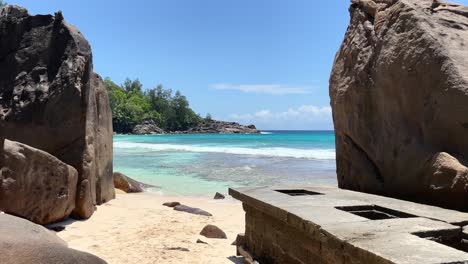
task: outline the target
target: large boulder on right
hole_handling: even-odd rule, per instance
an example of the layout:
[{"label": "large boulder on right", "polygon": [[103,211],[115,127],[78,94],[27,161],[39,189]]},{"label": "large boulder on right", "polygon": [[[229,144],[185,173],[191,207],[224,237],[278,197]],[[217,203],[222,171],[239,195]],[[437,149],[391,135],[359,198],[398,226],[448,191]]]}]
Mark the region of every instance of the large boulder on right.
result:
[{"label": "large boulder on right", "polygon": [[429,0],[353,0],[350,7],[351,19],[344,41],[336,56],[330,80],[330,93],[336,136],[336,153],[338,187],[400,198],[459,210],[468,211],[468,7],[460,5]]},{"label": "large boulder on right", "polygon": [[0,10],[0,120],[3,137],[44,151],[56,157],[65,163],[74,167],[78,172],[76,204],[73,214],[78,218],[89,218],[93,213],[96,205],[101,204],[115,197],[112,174],[112,118],[107,91],[101,78],[93,72],[92,53],[89,43],[78,29],[64,21],[63,15],[59,11],[54,15],[31,15],[22,7],[10,5]]},{"label": "large boulder on right", "polygon": [[6,214],[0,213],[0,263],[5,264],[105,264],[105,261],[91,254],[68,248],[66,242],[62,240],[52,232],[43,227],[23,219]]}]

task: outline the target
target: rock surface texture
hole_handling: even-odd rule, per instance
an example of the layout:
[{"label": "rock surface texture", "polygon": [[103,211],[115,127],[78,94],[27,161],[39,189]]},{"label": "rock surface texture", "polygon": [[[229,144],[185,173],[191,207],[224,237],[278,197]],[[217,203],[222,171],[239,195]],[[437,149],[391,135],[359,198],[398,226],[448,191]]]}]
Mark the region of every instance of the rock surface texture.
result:
[{"label": "rock surface texture", "polygon": [[222,194],[218,192],[216,192],[214,198],[216,200],[225,199],[225,196]]},{"label": "rock surface texture", "polygon": [[186,131],[177,131],[171,133],[180,134],[258,134],[262,131],[257,130],[255,126],[251,125],[245,126],[235,122],[229,122],[213,120],[206,120],[205,122],[197,126]]},{"label": "rock surface texture", "polygon": [[168,202],[164,203],[161,205],[173,208],[174,207],[180,205],[180,203],[178,202]]},{"label": "rock surface texture", "polygon": [[47,152],[75,168],[78,173],[77,191],[74,215],[80,218],[87,218],[92,215],[96,204],[101,204],[115,197],[112,173],[112,117],[109,105],[107,92],[101,78],[93,72],[91,48],[86,40],[78,30],[65,22],[60,12],[54,16],[48,15],[30,16],[26,9],[16,6],[7,6],[0,13],[0,124],[3,137]]},{"label": "rock surface texture", "polygon": [[199,234],[208,238],[225,239],[227,239],[227,237],[224,231],[223,231],[218,227],[214,225],[206,225]]},{"label": "rock surface texture", "polygon": [[2,264],[93,264],[106,264],[104,260],[90,254],[68,248],[65,242],[59,238],[52,232],[41,226],[32,223],[23,219],[5,214],[0,214],[0,255]]},{"label": "rock surface texture", "polygon": [[162,134],[166,133],[160,128],[159,128],[154,120],[146,120],[141,123],[135,126],[132,131],[132,134],[140,135],[157,134]]},{"label": "rock surface texture", "polygon": [[43,151],[13,141],[5,140],[3,149],[0,153],[2,155],[1,159],[0,178],[0,208],[5,212],[25,218],[40,224],[45,224],[58,221],[67,217],[75,207],[76,192],[78,176],[77,171],[72,167],[62,162],[55,157]]},{"label": "rock surface texture", "polygon": [[330,80],[330,94],[336,135],[337,171],[339,186],[343,188],[401,198],[461,210],[468,211],[468,27],[468,7],[429,0],[353,0],[350,8],[351,20],[342,45],[336,56]]},{"label": "rock surface texture", "polygon": [[199,208],[190,207],[185,205],[181,205],[181,204],[173,207],[174,210],[188,213],[198,215],[208,216],[212,216],[212,214],[206,211]]},{"label": "rock surface texture", "polygon": [[115,172],[114,174],[113,172],[114,184],[115,188],[119,189],[127,193],[136,193],[143,192],[144,190],[144,184],[132,179],[121,173],[117,172]]}]

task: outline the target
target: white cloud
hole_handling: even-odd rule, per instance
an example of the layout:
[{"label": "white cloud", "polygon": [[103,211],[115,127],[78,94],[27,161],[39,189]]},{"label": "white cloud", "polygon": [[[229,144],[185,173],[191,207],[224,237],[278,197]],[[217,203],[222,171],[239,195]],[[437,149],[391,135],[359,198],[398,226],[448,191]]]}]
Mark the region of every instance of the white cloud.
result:
[{"label": "white cloud", "polygon": [[304,106],[294,107],[290,108],[284,111],[274,111],[266,109],[252,113],[240,114],[232,114],[228,117],[238,122],[246,124],[255,124],[262,129],[329,129],[333,127],[332,122],[332,111],[330,106],[302,105]]},{"label": "white cloud", "polygon": [[244,84],[236,85],[224,83],[215,84],[211,85],[212,88],[218,90],[234,90],[241,91],[247,93],[256,93],[277,95],[298,94],[311,94],[311,87],[301,86],[290,86],[279,84]]},{"label": "white cloud", "polygon": [[292,119],[297,119],[299,118],[303,120],[306,119],[330,118],[332,111],[330,106],[319,107],[312,105],[304,105],[297,108],[290,108],[286,111],[280,112],[274,112],[270,110],[261,110],[256,112],[252,114],[232,114],[230,117],[237,120],[262,119],[262,120],[281,119],[285,120]]}]

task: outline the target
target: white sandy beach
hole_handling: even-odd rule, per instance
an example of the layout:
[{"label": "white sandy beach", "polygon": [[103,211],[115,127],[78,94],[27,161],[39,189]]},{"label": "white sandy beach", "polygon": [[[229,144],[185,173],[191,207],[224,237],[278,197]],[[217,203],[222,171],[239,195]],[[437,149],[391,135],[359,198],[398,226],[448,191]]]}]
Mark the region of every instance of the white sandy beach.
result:
[{"label": "white sandy beach", "polygon": [[[231,245],[238,233],[244,233],[244,213],[241,203],[231,199],[221,200],[215,200],[199,198],[165,196],[151,193],[127,194],[119,192],[117,198],[99,207],[95,213],[88,221],[72,221],[66,222],[66,229],[57,234],[68,243],[70,247],[97,255],[105,260],[110,264],[129,264],[136,263],[140,264],[167,263],[238,263],[235,258],[235,246]],[[213,217],[200,216],[174,210],[168,207],[162,206],[162,202],[176,201],[189,206],[201,208],[211,213]],[[209,239],[198,234],[206,224],[213,224],[221,228],[227,235],[228,239]],[[187,248],[188,252],[169,248]],[[209,244],[196,243],[198,238]]]}]

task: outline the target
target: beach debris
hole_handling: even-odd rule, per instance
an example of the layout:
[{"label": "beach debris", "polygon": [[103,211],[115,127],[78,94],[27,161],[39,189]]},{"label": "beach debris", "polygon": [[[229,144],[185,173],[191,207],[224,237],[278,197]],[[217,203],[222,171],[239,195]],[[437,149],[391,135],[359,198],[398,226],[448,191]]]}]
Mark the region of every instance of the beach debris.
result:
[{"label": "beach debris", "polygon": [[197,239],[196,243],[207,244],[208,244],[208,243],[199,239]]},{"label": "beach debris", "polygon": [[174,207],[180,205],[180,203],[178,202],[168,202],[161,204],[164,206],[170,207]]},{"label": "beach debris", "polygon": [[179,211],[185,212],[197,215],[209,216],[213,216],[210,213],[199,208],[190,207],[185,205],[178,205],[174,207],[174,210]]},{"label": "beach debris", "polygon": [[191,251],[187,248],[181,247],[167,247],[163,249],[167,250],[180,251],[186,252],[188,252]]},{"label": "beach debris", "polygon": [[222,194],[218,192],[217,191],[214,197],[215,200],[224,199],[225,199],[225,196]]},{"label": "beach debris", "polygon": [[114,172],[113,175],[114,184],[115,188],[119,189],[127,193],[135,193],[144,192],[144,188],[147,187],[153,187],[155,186],[148,185],[137,181],[132,179],[129,177],[119,172]]},{"label": "beach debris", "polygon": [[204,236],[208,238],[223,239],[227,239],[227,237],[224,231],[223,231],[218,227],[214,225],[208,225],[204,227],[200,233],[200,235]]}]

